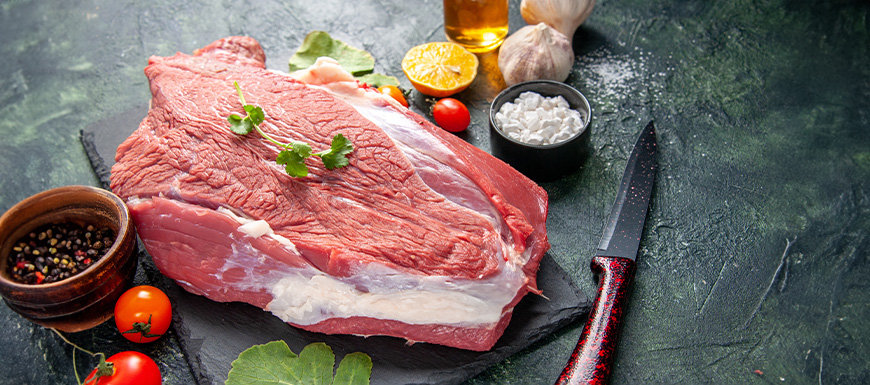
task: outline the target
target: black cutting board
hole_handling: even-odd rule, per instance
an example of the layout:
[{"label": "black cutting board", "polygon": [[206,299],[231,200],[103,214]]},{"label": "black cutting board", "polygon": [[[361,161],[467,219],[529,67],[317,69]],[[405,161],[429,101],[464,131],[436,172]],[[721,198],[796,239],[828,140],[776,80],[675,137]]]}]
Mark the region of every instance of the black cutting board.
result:
[{"label": "black cutting board", "polygon": [[[589,311],[590,303],[556,262],[547,254],[542,260],[538,274],[538,284],[547,298],[536,295],[527,295],[514,310],[513,318],[505,333],[493,349],[487,352],[474,352],[423,343],[409,345],[402,339],[387,337],[363,337],[314,333],[291,327],[266,311],[244,303],[220,303],[186,292],[170,280],[159,274],[145,251],[140,249],[142,258],[141,265],[149,274],[154,284],[164,289],[172,299],[174,313],[173,324],[190,365],[200,384],[223,384],[231,367],[231,362],[244,350],[254,345],[282,339],[297,353],[306,345],[313,342],[325,342],[334,350],[337,363],[345,354],[358,351],[369,354],[373,359],[372,384],[458,384],[540,340],[545,336],[569,324],[579,321]],[[109,169],[113,163],[116,148],[138,125],[147,112],[147,106],[141,106],[96,123],[82,134],[81,139],[93,167],[103,186],[108,187]]]}]

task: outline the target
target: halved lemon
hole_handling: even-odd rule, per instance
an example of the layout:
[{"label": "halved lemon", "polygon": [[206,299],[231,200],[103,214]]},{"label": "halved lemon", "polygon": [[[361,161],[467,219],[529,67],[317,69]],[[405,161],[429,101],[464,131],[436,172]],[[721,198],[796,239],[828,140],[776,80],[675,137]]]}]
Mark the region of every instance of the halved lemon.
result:
[{"label": "halved lemon", "polygon": [[408,51],[402,61],[403,72],[415,88],[420,92],[426,95],[436,97],[446,97],[465,90],[472,82],[477,74],[479,60],[475,55],[456,43],[448,42],[434,42],[415,46]]}]

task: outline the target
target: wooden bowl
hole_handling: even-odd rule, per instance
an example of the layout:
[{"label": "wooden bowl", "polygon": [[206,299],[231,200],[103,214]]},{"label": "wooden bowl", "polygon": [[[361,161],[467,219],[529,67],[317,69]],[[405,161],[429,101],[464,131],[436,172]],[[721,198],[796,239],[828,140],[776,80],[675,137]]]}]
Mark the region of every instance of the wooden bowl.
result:
[{"label": "wooden bowl", "polygon": [[[115,302],[130,285],[135,274],[137,259],[134,253],[136,234],[128,209],[120,198],[108,191],[88,186],[66,186],[45,191],[29,197],[18,203],[0,217],[0,293],[9,307],[24,317],[38,324],[68,332],[76,332],[97,326],[112,317]],[[45,284],[23,284],[13,280],[7,270],[8,258],[15,241],[42,225],[62,222],[79,222],[112,229],[116,235],[114,242],[103,257],[79,273],[63,280]]]}]

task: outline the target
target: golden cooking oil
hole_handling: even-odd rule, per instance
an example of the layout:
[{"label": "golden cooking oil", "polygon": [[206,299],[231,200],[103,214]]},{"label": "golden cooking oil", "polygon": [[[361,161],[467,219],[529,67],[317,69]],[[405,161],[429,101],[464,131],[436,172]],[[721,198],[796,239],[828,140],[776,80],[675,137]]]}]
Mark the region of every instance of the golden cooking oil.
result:
[{"label": "golden cooking oil", "polygon": [[508,33],[508,0],[444,0],[444,28],[448,39],[463,46],[471,52],[485,52],[493,50],[501,45]]}]

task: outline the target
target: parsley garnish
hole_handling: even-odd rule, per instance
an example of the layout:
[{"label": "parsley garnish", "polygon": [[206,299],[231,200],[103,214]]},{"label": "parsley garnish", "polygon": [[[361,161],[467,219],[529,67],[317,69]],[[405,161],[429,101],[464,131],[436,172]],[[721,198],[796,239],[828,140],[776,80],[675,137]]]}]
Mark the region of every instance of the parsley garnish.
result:
[{"label": "parsley garnish", "polygon": [[341,134],[337,134],[333,137],[330,149],[312,154],[310,146],[306,142],[295,141],[288,143],[283,143],[274,139],[260,129],[259,125],[264,122],[265,115],[261,107],[247,104],[238,82],[233,82],[242,105],[247,114],[244,118],[234,113],[228,117],[231,131],[240,135],[246,135],[254,131],[270,142],[282,148],[276,159],[276,163],[284,166],[287,174],[294,177],[304,177],[308,175],[308,168],[305,164],[305,160],[313,155],[321,158],[326,168],[330,170],[347,166],[349,162],[346,156],[353,151],[353,144]]},{"label": "parsley garnish", "polygon": [[372,358],[363,352],[347,353],[335,369],[335,356],[331,348],[323,342],[308,344],[297,356],[282,339],[261,345],[256,345],[240,353],[237,359],[232,362],[225,385],[247,385],[251,384],[266,385],[300,384],[313,385],[369,385],[372,368]]}]

